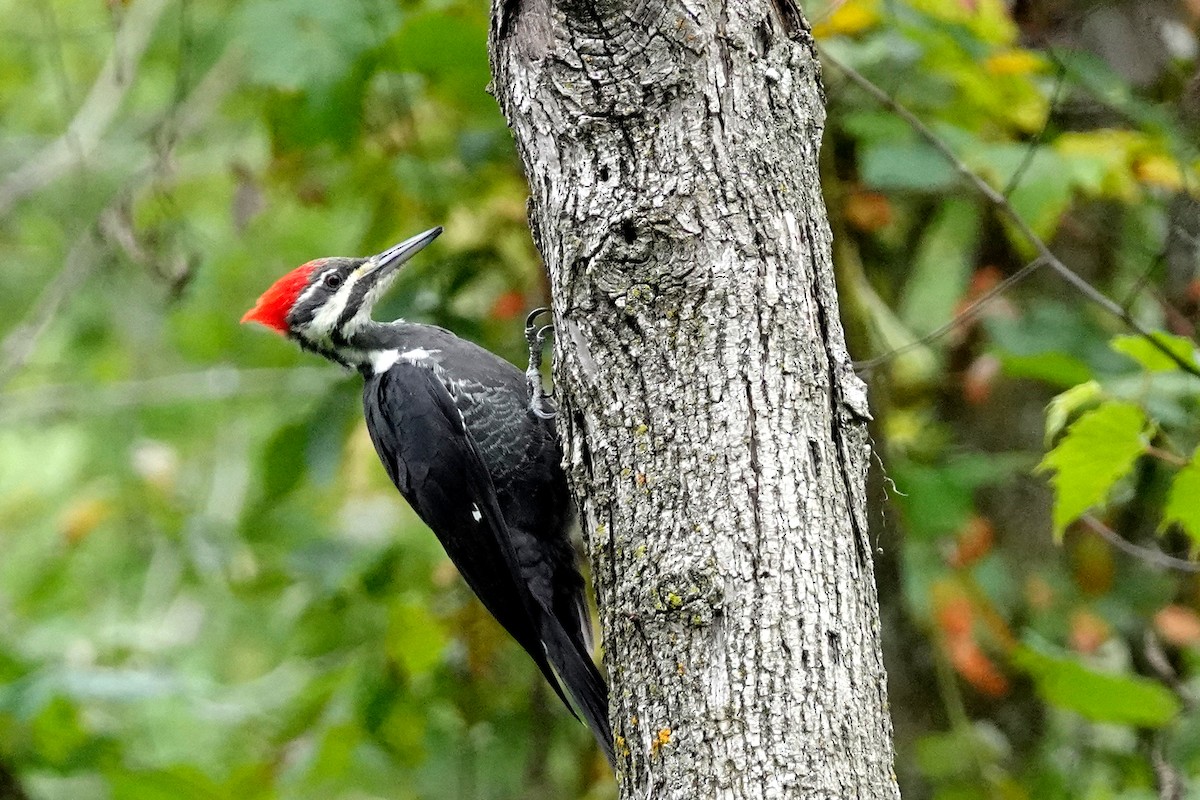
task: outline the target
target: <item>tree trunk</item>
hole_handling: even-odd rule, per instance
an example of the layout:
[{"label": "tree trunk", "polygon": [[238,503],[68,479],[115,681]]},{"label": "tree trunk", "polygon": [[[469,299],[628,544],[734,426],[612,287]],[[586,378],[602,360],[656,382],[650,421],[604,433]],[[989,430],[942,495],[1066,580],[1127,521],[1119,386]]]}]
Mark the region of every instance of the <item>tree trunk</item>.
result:
[{"label": "tree trunk", "polygon": [[868,457],[865,388],[850,367],[838,318],[830,258],[830,238],[816,169],[824,116],[818,64],[807,24],[792,0],[494,0],[491,49],[496,95],[509,120],[531,185],[530,225],[550,272],[557,334],[555,370],[569,474],[580,503],[603,626],[621,795],[626,798],[897,798],[864,496]]}]

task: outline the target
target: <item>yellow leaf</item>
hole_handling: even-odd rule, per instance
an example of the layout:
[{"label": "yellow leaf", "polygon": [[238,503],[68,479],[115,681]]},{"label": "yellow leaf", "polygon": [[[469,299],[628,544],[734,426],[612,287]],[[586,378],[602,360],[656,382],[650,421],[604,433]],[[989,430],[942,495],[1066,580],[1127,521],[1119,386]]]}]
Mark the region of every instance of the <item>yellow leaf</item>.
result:
[{"label": "yellow leaf", "polygon": [[821,39],[839,35],[852,36],[860,34],[873,27],[879,22],[880,16],[877,2],[873,0],[848,0],[835,8],[823,19],[813,24],[813,34],[815,38]]},{"label": "yellow leaf", "polygon": [[992,43],[1006,43],[1015,41],[1018,31],[1005,0],[908,0],[909,5],[942,20],[963,25],[974,35],[982,41]]},{"label": "yellow leaf", "polygon": [[1150,154],[1137,159],[1133,166],[1133,171],[1139,181],[1144,184],[1160,187],[1176,192],[1184,186],[1183,172],[1179,164],[1172,158],[1159,154]]},{"label": "yellow leaf", "polygon": [[63,512],[59,521],[59,526],[64,536],[70,544],[77,544],[111,516],[113,512],[112,504],[106,499],[94,496],[88,496],[75,499]]},{"label": "yellow leaf", "polygon": [[992,54],[985,60],[984,67],[987,72],[995,76],[1024,75],[1040,71],[1044,65],[1043,59],[1038,55],[1030,51],[1022,49],[1012,49]]},{"label": "yellow leaf", "polygon": [[1132,169],[1133,154],[1148,146],[1146,136],[1136,132],[1101,129],[1096,131],[1065,133],[1056,140],[1054,147],[1062,155],[1070,159],[1092,162],[1096,167],[1100,193],[1130,202],[1137,199],[1139,191]]}]

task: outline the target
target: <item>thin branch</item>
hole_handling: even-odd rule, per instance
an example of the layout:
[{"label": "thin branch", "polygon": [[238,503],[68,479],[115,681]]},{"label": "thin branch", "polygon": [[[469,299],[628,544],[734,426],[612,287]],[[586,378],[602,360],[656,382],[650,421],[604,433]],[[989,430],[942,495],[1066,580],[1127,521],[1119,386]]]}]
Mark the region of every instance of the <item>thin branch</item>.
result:
[{"label": "thin branch", "polygon": [[133,5],[124,17],[124,23],[118,31],[111,52],[86,98],[64,133],[37,153],[27,162],[0,181],[0,217],[6,216],[15,204],[28,195],[44,187],[83,163],[96,149],[115,118],[126,94],[133,82],[137,67],[160,17],[167,5],[167,0],[142,0]]},{"label": "thin branch", "polygon": [[1179,467],[1183,467],[1190,463],[1190,460],[1167,450],[1152,445],[1148,445],[1145,449],[1146,454],[1158,459],[1173,466]]},{"label": "thin branch", "polygon": [[40,338],[48,328],[65,300],[75,292],[95,265],[100,245],[94,233],[90,229],[78,239],[67,255],[64,266],[58,274],[43,290],[24,320],[11,329],[0,344],[0,388],[4,387],[13,376],[25,363],[32,354]]},{"label": "thin branch", "polygon": [[[130,260],[143,265],[149,263],[150,257],[136,240],[130,225],[122,223],[119,211],[121,202],[119,198],[99,214],[97,224],[99,235],[91,229],[81,236],[69,252],[62,269],[44,289],[23,321],[11,329],[0,344],[0,390],[22,368],[32,354],[40,338],[52,323],[55,316],[95,266],[102,238],[122,249]],[[234,82],[236,59],[227,52],[212,67],[185,103],[173,109],[173,122],[179,138],[198,129],[202,121],[210,117]],[[154,166],[153,160],[149,159],[137,173]],[[4,203],[0,186],[0,206]]]},{"label": "thin branch", "polygon": [[1159,637],[1152,628],[1146,628],[1143,633],[1143,654],[1149,667],[1162,682],[1169,686],[1179,699],[1181,703],[1188,712],[1195,712],[1197,704],[1195,698],[1189,689],[1180,678],[1163,647]]},{"label": "thin branch", "polygon": [[1163,733],[1159,731],[1154,735],[1150,750],[1150,760],[1155,776],[1159,800],[1184,800],[1187,783],[1182,773],[1166,758]]},{"label": "thin branch", "polygon": [[1015,210],[1008,200],[957,156],[947,143],[909,110],[860,73],[823,50],[822,60],[838,69],[853,83],[905,121],[923,139],[940,154],[979,193],[985,197],[1037,252],[1039,256],[1035,264],[1048,266],[1086,299],[1122,321],[1126,326],[1144,338],[1156,349],[1187,373],[1200,379],[1200,367],[1179,356],[1158,340],[1125,309],[1098,290],[1064,264],[1050,249],[1046,243]]},{"label": "thin branch", "polygon": [[924,346],[937,339],[976,316],[992,301],[1033,274],[1041,265],[1043,260],[1039,257],[985,292],[950,320],[924,336],[893,349],[886,353],[873,358],[854,362],[853,366],[857,370],[869,370],[911,350]]},{"label": "thin branch", "polygon": [[[1010,177],[1003,191],[1004,197],[1008,198],[1018,187],[1020,183],[1042,144],[1051,121],[1051,116],[1049,112],[1044,123],[1035,136],[1031,139],[1021,162]],[[1057,108],[1061,94],[1065,85],[1066,69],[1060,65],[1056,74],[1055,85],[1050,100],[1049,107],[1052,111]]]},{"label": "thin branch", "polygon": [[179,404],[215,402],[246,396],[272,394],[283,396],[321,393],[344,373],[332,368],[317,367],[239,369],[226,364],[199,371],[173,374],[100,385],[76,383],[44,385],[0,394],[0,422],[28,421],[61,415],[101,415],[129,409]]},{"label": "thin branch", "polygon": [[1155,549],[1147,548],[1131,543],[1091,514],[1086,514],[1079,518],[1087,527],[1117,549],[1129,555],[1139,559],[1153,566],[1188,573],[1200,573],[1200,563],[1174,557]]}]

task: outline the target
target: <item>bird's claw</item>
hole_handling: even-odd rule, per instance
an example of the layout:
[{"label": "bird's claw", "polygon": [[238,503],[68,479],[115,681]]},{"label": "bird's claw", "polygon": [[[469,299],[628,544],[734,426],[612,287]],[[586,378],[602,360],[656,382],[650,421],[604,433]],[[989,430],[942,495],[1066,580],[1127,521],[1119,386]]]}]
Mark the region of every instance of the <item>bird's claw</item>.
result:
[{"label": "bird's claw", "polygon": [[[540,307],[532,310],[526,317],[524,330],[526,339],[531,348],[538,343],[539,327],[535,324],[535,320],[540,316],[551,312],[551,309],[547,307]],[[542,331],[546,327],[553,327],[551,326],[543,326]],[[542,341],[544,342],[544,336]]]},{"label": "bird's claw", "polygon": [[548,308],[537,308],[528,314],[525,323],[525,337],[529,347],[529,360],[526,375],[529,392],[529,410],[536,416],[542,419],[552,419],[557,415],[557,411],[545,390],[542,381],[541,368],[545,343],[547,334],[553,330],[553,325],[536,326],[535,321],[537,317],[550,311]]}]

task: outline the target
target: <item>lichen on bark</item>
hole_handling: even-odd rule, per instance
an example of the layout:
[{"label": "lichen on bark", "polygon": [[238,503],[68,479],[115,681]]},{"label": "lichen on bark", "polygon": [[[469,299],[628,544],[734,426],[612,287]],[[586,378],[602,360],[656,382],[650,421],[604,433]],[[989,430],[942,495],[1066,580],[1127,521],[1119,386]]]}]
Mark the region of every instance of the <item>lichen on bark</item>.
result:
[{"label": "lichen on bark", "polygon": [[568,471],[580,503],[601,615],[623,798],[896,798],[871,556],[864,518],[864,483],[869,454],[865,389],[850,367],[837,312],[827,223],[816,170],[824,115],[817,57],[806,24],[793,0],[630,1],[494,0],[491,48],[495,94],[507,116],[529,179],[531,229],[550,272],[556,328],[555,369]]}]

